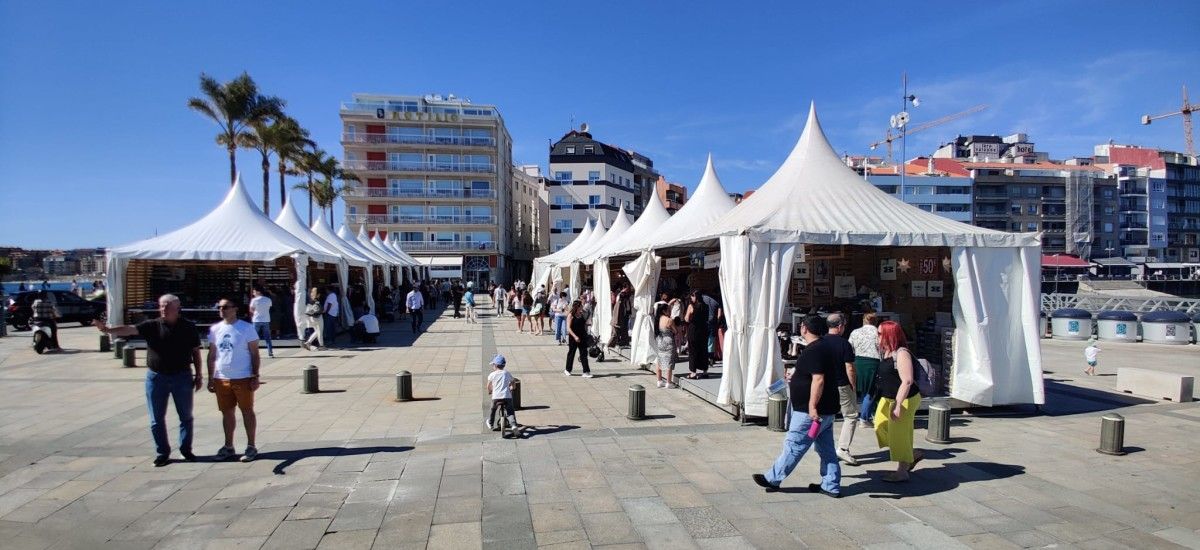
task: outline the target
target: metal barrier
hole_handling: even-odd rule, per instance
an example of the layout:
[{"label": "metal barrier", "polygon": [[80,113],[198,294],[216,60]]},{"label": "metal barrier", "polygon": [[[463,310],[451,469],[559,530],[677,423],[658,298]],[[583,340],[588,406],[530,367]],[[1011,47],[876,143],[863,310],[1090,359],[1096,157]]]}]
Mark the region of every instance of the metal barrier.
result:
[{"label": "metal barrier", "polygon": [[1114,310],[1131,311],[1137,313],[1146,313],[1156,311],[1179,311],[1191,315],[1200,314],[1200,299],[1128,297],[1050,293],[1041,295],[1040,307],[1044,313],[1048,314],[1058,309],[1067,308],[1083,309],[1094,313],[1099,311]]}]

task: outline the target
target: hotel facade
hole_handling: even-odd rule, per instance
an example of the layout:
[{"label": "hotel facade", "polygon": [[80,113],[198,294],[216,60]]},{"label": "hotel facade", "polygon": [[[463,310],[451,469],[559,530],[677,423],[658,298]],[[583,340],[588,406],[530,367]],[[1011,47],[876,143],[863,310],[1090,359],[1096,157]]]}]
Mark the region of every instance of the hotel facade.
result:
[{"label": "hotel facade", "polygon": [[512,183],[511,138],[496,106],[476,104],[467,99],[436,95],[415,96],[355,94],[352,101],[340,105],[345,170],[361,180],[349,183],[344,194],[346,224],[354,232],[363,226],[369,235],[381,235],[430,267],[433,278],[460,278],[481,284],[487,280],[509,282],[512,253]]}]

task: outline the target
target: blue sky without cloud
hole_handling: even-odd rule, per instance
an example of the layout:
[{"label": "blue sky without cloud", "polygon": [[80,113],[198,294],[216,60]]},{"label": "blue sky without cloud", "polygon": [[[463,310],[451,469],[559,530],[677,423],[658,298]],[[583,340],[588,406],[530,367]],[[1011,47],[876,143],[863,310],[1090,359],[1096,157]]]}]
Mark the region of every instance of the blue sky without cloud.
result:
[{"label": "blue sky without cloud", "polygon": [[[668,178],[694,188],[709,152],[730,191],[753,189],[767,179],[795,143],[809,102],[814,100],[831,142],[840,153],[865,154],[899,106],[901,71],[923,103],[913,111],[914,125],[985,102],[989,110],[910,138],[908,156],[924,154],[958,133],[1006,134],[1023,131],[1054,158],[1091,154],[1093,145],[1111,140],[1179,150],[1184,146],[1179,118],[1142,127],[1139,116],[1178,109],[1181,84],[1190,84],[1200,101],[1200,1],[1145,2],[1080,1],[946,2],[370,2],[0,2],[0,244],[33,247],[110,246],[178,228],[214,207],[228,188],[226,154],[214,144],[216,126],[185,107],[202,71],[226,80],[245,70],[270,94],[279,95],[324,148],[340,157],[338,105],[357,92],[408,94],[450,93],[499,106],[514,140],[514,162],[547,164],[547,143],[568,131],[571,120],[589,123],[598,139],[645,152]],[[261,176],[256,152],[241,152],[238,163],[251,183]]]}]

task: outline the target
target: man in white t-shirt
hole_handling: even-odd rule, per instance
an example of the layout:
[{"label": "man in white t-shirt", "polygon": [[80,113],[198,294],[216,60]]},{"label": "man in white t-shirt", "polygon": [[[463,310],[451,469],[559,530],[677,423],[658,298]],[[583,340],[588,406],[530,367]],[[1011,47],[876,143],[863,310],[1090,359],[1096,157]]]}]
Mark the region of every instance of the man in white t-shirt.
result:
[{"label": "man in white t-shirt", "polygon": [[337,291],[336,287],[330,286],[327,293],[323,306],[325,338],[326,346],[333,347],[337,332],[338,319],[340,308]]},{"label": "man in white t-shirt", "polygon": [[266,294],[262,287],[255,285],[252,290],[252,298],[249,304],[251,319],[254,329],[260,340],[264,340],[268,349],[268,355],[273,358],[273,347],[271,337],[271,325],[270,310],[272,306],[272,300]]},{"label": "man in white t-shirt", "polygon": [[493,293],[494,304],[496,309],[496,317],[503,317],[504,308],[507,306],[507,292],[503,286],[498,284]]},{"label": "man in white t-shirt", "polygon": [[406,295],[405,305],[411,315],[411,325],[414,335],[419,331],[423,322],[423,309],[424,305],[423,295],[418,288],[415,288]]},{"label": "man in white t-shirt", "polygon": [[372,312],[369,308],[364,315],[357,319],[352,333],[357,340],[366,343],[371,344],[376,343],[380,330],[378,318]]},{"label": "man in white t-shirt", "polygon": [[230,299],[220,299],[218,306],[222,321],[211,326],[209,332],[209,346],[207,358],[207,368],[209,376],[208,390],[216,395],[218,408],[221,412],[224,432],[224,446],[217,452],[216,459],[222,461],[231,459],[236,455],[233,445],[233,437],[236,426],[235,407],[241,411],[247,438],[247,447],[240,461],[247,462],[256,459],[257,451],[255,444],[256,418],[253,408],[254,393],[259,387],[260,358],[258,348],[258,337],[252,325],[238,318],[238,305]]}]

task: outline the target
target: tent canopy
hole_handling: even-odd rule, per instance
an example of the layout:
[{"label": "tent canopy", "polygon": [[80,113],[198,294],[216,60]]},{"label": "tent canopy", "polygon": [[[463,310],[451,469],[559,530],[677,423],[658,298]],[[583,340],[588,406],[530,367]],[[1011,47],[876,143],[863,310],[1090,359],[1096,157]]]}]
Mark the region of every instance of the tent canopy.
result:
[{"label": "tent canopy", "polygon": [[622,203],[619,209],[616,218],[604,237],[588,250],[579,254],[579,260],[586,264],[590,264],[601,257],[600,253],[612,243],[621,239],[633,224]]},{"label": "tent canopy", "polygon": [[355,247],[350,244],[333,232],[332,228],[325,222],[323,218],[319,217],[310,228],[314,235],[333,246],[351,266],[362,267],[368,267],[373,263],[373,260],[364,255]]},{"label": "tent canopy", "polygon": [[597,219],[592,231],[587,240],[569,254],[565,255],[556,262],[559,267],[567,267],[576,262],[585,254],[593,250],[603,241],[606,236],[608,231],[602,223]]},{"label": "tent canopy", "polygon": [[266,217],[250,198],[239,177],[226,195],[222,203],[202,218],[186,226],[166,234],[109,249],[109,256],[123,259],[253,261],[266,261],[298,253],[324,255]]},{"label": "tent canopy", "polygon": [[357,239],[355,235],[349,231],[345,225],[341,225],[336,233],[340,238],[361,255],[370,259],[373,264],[385,267],[395,265],[396,260],[382,256],[380,253],[365,245]]},{"label": "tent canopy", "polygon": [[883,246],[1016,247],[1040,246],[1040,236],[1035,233],[1010,233],[982,228],[947,219],[903,202],[879,189],[848,168],[827,141],[816,115],[815,106],[810,108],[805,130],[785,162],[759,189],[716,223],[691,234],[679,242],[710,240],[720,236],[746,234],[754,241],[765,242]]},{"label": "tent canopy", "polygon": [[293,205],[294,201],[289,199],[284,206],[275,220],[276,224],[310,246],[310,258],[315,261],[333,263],[341,262],[344,256],[335,246],[314,233],[300,218]]},{"label": "tent canopy", "polygon": [[637,252],[644,248],[638,244],[645,241],[648,235],[654,235],[658,230],[671,216],[661,201],[654,195],[642,213],[624,234],[608,243],[596,255],[600,257],[608,257]]},{"label": "tent canopy", "polygon": [[675,215],[665,222],[654,232],[644,237],[640,247],[647,249],[659,249],[690,242],[687,237],[710,226],[724,215],[734,209],[736,204],[722,185],[716,173],[711,156],[709,154],[702,177],[694,193]]}]

